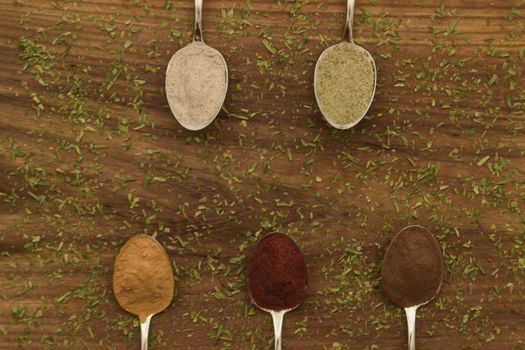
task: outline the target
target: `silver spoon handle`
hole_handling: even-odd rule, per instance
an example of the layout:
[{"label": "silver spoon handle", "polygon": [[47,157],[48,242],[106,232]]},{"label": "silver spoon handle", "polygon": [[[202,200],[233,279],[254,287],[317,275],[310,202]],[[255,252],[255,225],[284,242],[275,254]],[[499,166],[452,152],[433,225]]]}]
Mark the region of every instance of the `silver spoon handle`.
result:
[{"label": "silver spoon handle", "polygon": [[351,43],[354,43],[353,34],[353,24],[354,20],[355,4],[355,0],[347,0],[347,14],[345,27],[344,34],[344,40]]},{"label": "silver spoon handle", "polygon": [[194,36],[193,40],[196,41],[203,41],[202,24],[202,16],[203,0],[195,0],[195,25]]},{"label": "silver spoon handle", "polygon": [[281,350],[282,348],[282,330],[283,320],[285,313],[285,311],[273,312],[272,310],[271,314],[273,322],[274,329],[275,349],[276,350]]},{"label": "silver spoon handle", "polygon": [[411,307],[405,308],[406,318],[407,318],[408,338],[408,349],[411,350],[416,350],[416,318],[417,306],[415,306]]},{"label": "silver spoon handle", "polygon": [[148,339],[149,331],[152,315],[151,315],[146,318],[146,320],[140,325],[141,333],[141,350],[148,350]]}]

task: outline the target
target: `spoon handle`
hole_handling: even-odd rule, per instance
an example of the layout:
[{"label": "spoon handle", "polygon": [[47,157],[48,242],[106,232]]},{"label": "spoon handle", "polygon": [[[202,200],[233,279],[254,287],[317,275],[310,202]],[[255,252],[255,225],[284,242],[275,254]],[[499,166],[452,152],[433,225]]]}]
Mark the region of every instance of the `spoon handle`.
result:
[{"label": "spoon handle", "polygon": [[407,318],[408,334],[408,349],[411,350],[416,350],[416,312],[418,307],[417,306],[413,306],[411,307],[405,308],[406,318]]},{"label": "spoon handle", "polygon": [[194,36],[193,40],[196,41],[203,41],[202,24],[202,16],[203,0],[195,0],[195,25]]},{"label": "spoon handle", "polygon": [[148,350],[148,339],[149,329],[151,321],[151,319],[153,315],[149,315],[145,320],[140,326],[141,332],[141,350]]},{"label": "spoon handle", "polygon": [[354,20],[355,4],[355,0],[347,0],[347,14],[345,27],[344,34],[344,40],[353,44],[354,43],[353,34],[353,24]]},{"label": "spoon handle", "polygon": [[284,314],[285,316],[286,311],[282,311],[274,312],[272,310],[271,314],[273,322],[274,329],[275,349],[276,350],[281,350],[282,348],[282,329]]}]

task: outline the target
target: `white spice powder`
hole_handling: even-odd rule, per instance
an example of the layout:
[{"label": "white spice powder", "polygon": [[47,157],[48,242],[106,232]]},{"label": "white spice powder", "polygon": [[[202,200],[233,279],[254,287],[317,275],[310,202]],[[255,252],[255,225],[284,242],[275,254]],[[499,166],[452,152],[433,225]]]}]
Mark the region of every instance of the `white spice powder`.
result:
[{"label": "white spice powder", "polygon": [[200,130],[211,123],[223,105],[228,85],[227,68],[221,54],[215,49],[201,42],[195,42],[178,51],[169,62],[166,75],[166,95],[173,114],[184,127],[191,130]]}]

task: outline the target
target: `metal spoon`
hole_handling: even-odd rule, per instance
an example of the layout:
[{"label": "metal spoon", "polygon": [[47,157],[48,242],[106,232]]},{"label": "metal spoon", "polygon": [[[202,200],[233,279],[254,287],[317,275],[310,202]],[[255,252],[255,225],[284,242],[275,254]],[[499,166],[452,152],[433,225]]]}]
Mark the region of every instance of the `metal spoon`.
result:
[{"label": "metal spoon", "polygon": [[[353,25],[355,9],[355,0],[347,0],[347,13],[343,39],[341,43],[331,46],[324,51],[319,58],[316,65],[314,77],[314,85],[315,95],[318,102],[319,109],[329,124],[335,128],[343,130],[351,128],[359,123],[364,117],[368,111],[373,101],[376,89],[377,79],[377,71],[374,59],[368,51],[354,42],[353,33]],[[336,123],[332,120],[330,115],[327,115],[324,110],[319,98],[318,85],[318,73],[320,65],[333,49],[340,45],[348,45],[353,49],[358,50],[367,56],[373,69],[374,76],[373,89],[368,105],[359,118],[350,123],[341,125]]]},{"label": "metal spoon", "polygon": [[[204,43],[202,27],[202,16],[203,0],[195,0],[195,27],[194,31],[193,42],[176,52],[171,58],[166,71],[166,93],[171,110],[174,116],[181,125],[187,129],[195,131],[203,129],[213,122],[219,113],[226,97],[228,85],[228,71],[227,64],[222,54],[217,50],[209,46]],[[199,115],[197,119],[190,121],[182,115],[181,110],[187,111],[190,101],[183,96],[170,96],[170,84],[176,84],[181,77],[176,71],[177,67],[180,66],[179,60],[184,55],[197,48],[205,53],[207,58],[211,60],[220,61],[224,70],[224,74],[216,77],[211,77],[210,73],[205,69],[200,69],[195,65],[190,65],[182,72],[188,76],[211,80],[206,82],[209,84],[218,83],[223,86],[223,91],[217,91],[217,95],[215,100],[210,100],[211,96],[202,95],[199,102],[203,104],[208,104],[210,108],[206,115]],[[225,81],[215,81],[214,78],[220,79]],[[192,86],[186,86],[187,92]]]},{"label": "metal spoon", "polygon": [[[130,238],[122,248],[115,261],[113,276],[113,287],[116,299],[122,308],[138,317],[140,322],[141,338],[141,350],[148,350],[148,336],[151,320],[153,316],[167,308],[173,299],[174,281],[170,260],[163,247],[157,240],[150,236],[139,234]],[[146,286],[148,291],[143,295],[144,299],[139,301],[134,298],[130,298],[130,293],[136,293],[138,288],[136,283],[122,276],[129,274],[135,277],[147,274],[154,269],[165,272],[161,276],[156,278],[155,283],[159,283],[167,292],[154,303],[147,297],[149,293],[155,289],[151,286]],[[150,253],[145,256],[140,256],[139,248],[143,249],[147,248]],[[146,308],[137,306],[139,302],[148,304]],[[142,241],[140,246],[133,245],[136,240]],[[131,265],[134,270],[134,274],[130,274],[129,269]],[[144,284],[140,283],[142,288]]]},{"label": "metal spoon", "polygon": [[273,322],[274,332],[274,344],[275,342],[274,349],[277,350],[282,350],[282,329],[284,316],[287,312],[291,311],[300,306],[300,304],[290,309],[278,311],[275,311],[263,308],[258,305],[253,301],[254,304],[260,309],[271,314]]},{"label": "metal spoon", "polygon": [[440,290],[438,289],[432,299],[418,305],[409,307],[405,307],[404,309],[406,316],[407,321],[408,337],[408,350],[416,350],[416,315],[418,308],[427,304],[433,300]]},{"label": "metal spoon", "polygon": [[141,332],[141,350],[148,350],[148,341],[149,331],[151,320],[154,315],[148,315],[150,316],[146,317],[144,322],[141,322],[140,326]]},{"label": "metal spoon", "polygon": [[408,346],[409,350],[416,350],[416,317],[417,309],[421,306],[426,304],[422,304],[420,305],[414,306],[406,308],[404,308],[407,320],[408,336]]},{"label": "metal spoon", "polygon": [[418,305],[404,308],[407,320],[408,338],[408,346],[409,350],[416,350],[416,316],[418,308],[425,305],[429,303],[438,295],[442,285],[442,280],[441,278],[439,285],[435,291],[435,294],[428,300]]},{"label": "metal spoon", "polygon": [[[407,320],[408,336],[408,350],[416,350],[416,315],[418,308],[427,304],[433,300],[438,294],[441,288],[443,280],[443,259],[441,250],[438,243],[432,234],[425,228],[421,226],[414,225],[406,227],[402,230],[394,237],[387,250],[381,273],[383,289],[389,299],[396,304],[404,308]],[[395,242],[403,234],[411,233],[422,235],[427,239],[427,243],[431,243],[432,249],[431,253],[439,264],[438,274],[435,276],[430,275],[430,279],[433,281],[424,295],[421,295],[421,299],[410,301],[404,301],[401,297],[399,290],[402,290],[402,286],[407,284],[400,285],[399,283],[394,283],[389,279],[390,273],[384,270],[391,268],[388,265],[391,254],[398,254],[405,248],[406,248],[410,255],[410,249]],[[410,274],[403,274],[406,276],[405,281],[415,281],[415,278],[410,278]],[[410,263],[415,259],[409,256],[405,259]]]}]

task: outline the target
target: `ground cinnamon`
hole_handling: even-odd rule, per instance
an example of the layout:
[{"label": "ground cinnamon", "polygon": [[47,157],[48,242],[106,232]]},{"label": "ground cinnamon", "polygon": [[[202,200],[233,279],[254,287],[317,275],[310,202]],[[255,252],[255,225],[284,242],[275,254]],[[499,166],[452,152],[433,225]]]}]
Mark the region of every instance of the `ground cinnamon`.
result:
[{"label": "ground cinnamon", "polygon": [[394,237],[387,250],[384,259],[381,274],[381,282],[384,293],[394,303],[402,307],[409,307],[423,304],[433,299],[438,292],[442,283],[444,266],[440,246],[432,234],[424,228],[419,226],[410,226],[401,231]]},{"label": "ground cinnamon", "polygon": [[161,312],[170,304],[173,298],[174,288],[173,271],[168,257],[162,246],[152,237],[145,235],[136,235],[127,241],[116,258],[114,267],[113,284],[114,292],[118,302],[125,310],[138,316],[142,324],[148,316]]},{"label": "ground cinnamon", "polygon": [[280,233],[273,233],[265,236],[259,243],[248,264],[247,277],[247,282],[250,295],[254,303],[263,309],[277,311],[286,310],[294,308],[301,304],[307,298],[306,284],[307,286],[307,278],[306,261],[299,248],[291,238],[284,234]]}]

